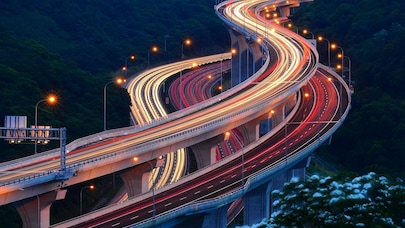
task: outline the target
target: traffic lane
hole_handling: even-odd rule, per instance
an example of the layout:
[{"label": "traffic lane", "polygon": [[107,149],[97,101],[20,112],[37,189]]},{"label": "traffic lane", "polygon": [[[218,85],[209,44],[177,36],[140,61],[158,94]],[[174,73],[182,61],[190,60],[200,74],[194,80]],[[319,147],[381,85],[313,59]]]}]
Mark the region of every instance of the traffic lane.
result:
[{"label": "traffic lane", "polygon": [[[216,170],[201,176],[197,177],[188,183],[186,187],[179,186],[172,189],[164,194],[155,195],[156,210],[156,214],[166,211],[184,204],[185,200],[190,201],[199,199],[203,199],[219,191],[229,191],[242,186],[241,177],[242,173],[241,169],[242,163],[240,157],[228,163]],[[103,220],[90,224],[91,226],[101,222],[102,223],[108,221],[99,227],[110,227],[118,223],[122,226],[127,224],[129,225],[134,223],[151,217],[152,210],[151,212],[151,206],[140,205],[138,206],[134,205],[133,207],[123,209],[116,213],[108,217],[109,219],[104,218]],[[254,171],[256,161],[261,161],[259,166],[256,168],[262,168],[266,166],[264,158],[276,158],[280,154],[280,150],[276,150],[273,155],[268,156],[268,145],[267,143],[250,152],[249,152],[244,155],[246,159],[245,163],[246,167],[245,171],[247,176]],[[305,114],[311,110],[309,108],[303,108],[298,113],[298,118],[302,118],[302,116],[309,116]],[[275,138],[281,138],[285,137],[284,132],[280,131]],[[256,156],[258,151],[265,151],[260,157]],[[113,218],[117,216],[120,217],[119,222],[116,219],[109,221]],[[289,128],[292,130],[296,126],[291,125]],[[283,147],[283,145],[277,143],[278,147]],[[311,104],[306,104],[302,107],[307,107]],[[143,203],[150,204],[150,200]],[[199,186],[197,191],[194,186]],[[271,140],[271,144],[275,144],[273,140]],[[87,227],[84,223],[80,225]],[[240,172],[236,172],[239,168]]]}]

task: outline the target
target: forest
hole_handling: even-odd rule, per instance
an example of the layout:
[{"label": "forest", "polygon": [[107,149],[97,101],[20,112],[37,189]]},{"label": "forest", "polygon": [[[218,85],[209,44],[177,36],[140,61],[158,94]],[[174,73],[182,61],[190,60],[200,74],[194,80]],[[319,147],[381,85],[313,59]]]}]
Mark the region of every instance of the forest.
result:
[{"label": "forest", "polygon": [[[192,39],[192,44],[183,51],[188,58],[229,51],[230,39],[226,28],[214,13],[212,0],[193,1],[189,0],[154,1],[124,0],[119,2],[108,0],[98,1],[94,0],[64,1],[16,0],[0,4],[0,117],[11,115],[27,116],[29,124],[33,124],[35,104],[52,92],[58,96],[58,102],[53,105],[41,104],[38,109],[38,123],[55,127],[66,127],[69,141],[103,130],[103,87],[117,76],[126,76],[146,69],[151,47],[155,45],[159,47],[159,52],[150,54],[151,66],[180,60],[183,39]],[[315,153],[344,172],[364,173],[373,172],[394,177],[404,177],[405,155],[403,151],[405,144],[405,93],[403,89],[405,82],[405,57],[403,53],[405,36],[405,0],[391,0],[388,5],[378,0],[316,0],[294,9],[291,21],[298,29],[299,34],[304,28],[316,35],[321,35],[339,45],[350,59],[352,80],[355,89],[352,106],[349,116],[333,137],[331,145],[319,148]],[[107,109],[108,113],[107,123],[108,129],[129,126],[129,99],[125,89],[110,85],[108,89]],[[0,140],[0,162],[6,161],[33,154],[33,144],[14,145]],[[324,44],[318,43],[321,62],[326,64],[326,52]],[[46,146],[39,146],[39,152],[59,146],[53,143]],[[120,70],[126,63],[129,69],[127,73]],[[128,60],[129,55],[135,55],[135,60]],[[334,56],[331,63],[336,64],[338,60]],[[1,211],[3,219],[8,212]]]}]

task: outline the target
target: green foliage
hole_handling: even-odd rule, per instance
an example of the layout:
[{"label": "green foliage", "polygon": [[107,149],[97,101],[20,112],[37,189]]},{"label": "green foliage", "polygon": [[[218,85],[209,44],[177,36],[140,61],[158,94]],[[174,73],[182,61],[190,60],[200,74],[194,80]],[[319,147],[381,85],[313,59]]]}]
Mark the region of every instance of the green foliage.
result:
[{"label": "green foliage", "polygon": [[94,72],[101,72],[119,68],[127,56],[134,53],[137,57],[136,64],[146,66],[148,49],[153,45],[158,45],[163,52],[164,36],[169,35],[167,42],[167,52],[156,56],[156,60],[165,61],[180,57],[182,40],[188,37],[193,39],[193,47],[188,54],[205,53],[223,50],[229,50],[229,39],[226,31],[212,9],[213,2],[208,0],[200,1],[155,1],[151,2],[139,0],[132,1],[126,0],[117,3],[113,0],[97,1],[64,1],[60,0],[52,1],[36,1],[18,0],[17,2],[9,3],[2,6],[0,17],[0,26],[19,38],[30,38],[38,41],[51,51],[59,54],[68,61],[73,61],[78,64],[80,68]]},{"label": "green foliage", "polygon": [[404,216],[402,213],[405,209],[405,187],[402,181],[391,180],[383,176],[379,176],[374,173],[369,174],[351,179],[346,178],[338,179],[330,177],[311,176],[308,180],[304,182],[294,179],[283,187],[282,191],[275,190],[272,194],[272,199],[275,210],[268,222],[268,227],[356,227],[360,226],[369,227],[396,227],[404,225]]},{"label": "green foliage", "polygon": [[[347,0],[316,0],[298,8],[294,16],[294,23],[301,27],[309,28],[314,34],[321,34],[329,40],[336,43],[344,49],[344,54],[351,59],[352,64],[351,68],[355,91],[353,98],[352,108],[347,119],[340,129],[334,135],[331,146],[319,149],[320,155],[336,162],[351,170],[364,173],[376,168],[378,172],[403,177],[405,173],[402,167],[405,163],[404,149],[405,121],[405,109],[403,86],[405,82],[405,56],[403,52],[405,45],[403,41],[405,37],[405,2],[401,0],[394,0],[387,4],[383,4],[378,0],[351,1]],[[321,61],[325,62],[326,50],[321,42],[318,46],[320,50]],[[341,61],[336,58],[337,52],[332,50],[332,66]]]},{"label": "green foliage", "polygon": [[[40,104],[38,108],[38,124],[56,127],[66,127],[68,141],[102,131],[103,127],[103,87],[115,77],[122,76],[121,68],[129,55],[136,55],[136,60],[128,63],[129,72],[137,72],[146,69],[148,52],[153,45],[159,46],[159,52],[150,56],[151,65],[159,64],[180,59],[182,42],[186,38],[192,39],[192,45],[184,50],[187,57],[212,54],[228,50],[230,45],[228,33],[212,9],[212,0],[193,1],[189,0],[158,1],[128,0],[121,1],[105,0],[101,1],[91,0],[61,1],[16,0],[1,2],[0,11],[0,119],[7,115],[22,115],[28,117],[28,126],[34,124],[34,116],[35,104],[51,93],[58,95],[58,102],[54,105]],[[110,83],[107,89],[107,129],[129,126],[129,97],[125,90]],[[6,141],[0,140],[0,162],[6,161],[33,154],[33,144],[9,145]],[[75,200],[63,201],[61,209],[52,212],[54,222],[69,218],[73,216],[70,210],[77,207],[77,188],[73,187],[73,193],[66,196]],[[5,227],[22,227],[21,221],[16,211],[10,206],[2,207],[0,223]],[[59,146],[59,141],[46,146],[38,145],[39,152]],[[102,187],[95,191],[98,200],[107,194]],[[167,51],[164,51],[164,41],[167,34]],[[96,202],[84,202],[90,206]]]}]

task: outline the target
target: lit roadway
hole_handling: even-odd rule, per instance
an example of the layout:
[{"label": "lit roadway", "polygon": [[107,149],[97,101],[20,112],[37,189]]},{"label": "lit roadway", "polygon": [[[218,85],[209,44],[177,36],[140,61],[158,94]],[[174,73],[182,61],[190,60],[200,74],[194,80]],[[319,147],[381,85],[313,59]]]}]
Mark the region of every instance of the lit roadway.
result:
[{"label": "lit roadway", "polygon": [[[167,113],[160,96],[160,92],[165,82],[168,78],[181,71],[195,67],[197,67],[210,61],[216,61],[218,56],[201,58],[183,61],[147,70],[137,75],[130,79],[127,88],[131,101],[131,110],[137,124],[144,125],[163,117],[167,117]],[[184,175],[186,164],[186,154],[183,148],[165,156],[165,163],[162,167],[158,167],[153,170],[150,180],[149,187],[152,187],[152,183],[156,180],[158,181],[155,187],[157,188],[177,180]],[[228,59],[230,58],[230,54],[223,54],[221,58]]]},{"label": "lit roadway", "polygon": [[[268,69],[269,59],[266,60],[266,64],[253,76],[235,88],[238,93],[225,92],[196,106],[168,115],[149,124],[138,128],[120,137],[86,147],[70,150],[66,162],[68,167],[119,151],[125,151],[114,159],[131,159],[147,151],[147,148],[156,148],[156,142],[167,141],[168,144],[182,140],[190,132],[204,133],[211,124],[221,128],[228,123],[248,119],[250,115],[265,106],[281,104],[289,95],[298,91],[313,75],[318,66],[317,55],[309,45],[298,38],[292,37],[283,30],[251,19],[244,9],[251,7],[241,5],[242,2],[236,2],[231,11],[225,10],[239,26],[243,26],[246,30],[253,31],[261,35],[266,45],[270,45],[277,51],[278,63],[274,69]],[[205,169],[183,178],[174,184],[165,186],[156,191],[157,214],[166,212],[180,205],[208,198],[220,192],[228,192],[241,187],[242,175],[247,179],[254,172],[288,163],[288,159],[297,155],[301,149],[315,141],[330,128],[334,126],[340,117],[336,115],[341,100],[335,87],[329,84],[339,83],[334,77],[331,82],[324,75],[316,75],[305,88],[306,93],[301,93],[302,104],[291,123],[283,130],[271,138],[269,142],[273,147],[260,148],[242,151],[243,165],[240,152],[230,157]],[[104,216],[93,220],[88,218],[102,212],[95,212],[86,217],[78,218],[72,223],[89,222],[86,224],[103,224],[107,226],[131,224],[151,217],[151,197],[150,193],[129,200],[119,205],[114,206],[123,208],[110,215],[103,212]],[[30,160],[23,165],[5,169],[0,167],[1,172],[0,179],[0,195],[24,184],[5,185],[5,183],[32,175],[32,173],[51,172],[59,169],[59,160],[39,159],[33,155]],[[211,62],[219,61],[220,56],[213,56]],[[116,219],[116,215],[129,217],[122,219]],[[265,1],[249,1],[257,4]],[[144,198],[148,199],[132,204]],[[309,97],[303,96],[309,92]],[[207,58],[204,63],[211,61]],[[190,62],[183,67],[190,66]],[[128,152],[128,148],[135,148]],[[140,110],[134,106],[135,111]]]},{"label": "lit roadway", "polygon": [[[296,92],[302,84],[306,83],[314,71],[317,61],[310,52],[308,46],[303,46],[293,40],[281,35],[274,30],[267,35],[278,42],[271,43],[278,52],[280,64],[271,72],[266,72],[265,65],[259,72],[271,73],[264,78],[262,75],[257,74],[240,85],[236,89],[245,89],[242,93],[238,93],[231,97],[226,97],[228,91],[219,95],[227,99],[208,100],[193,108],[188,110],[183,110],[180,114],[168,115],[167,118],[161,118],[153,124],[147,125],[137,132],[128,134],[119,138],[95,145],[70,151],[66,159],[67,167],[114,152],[134,147],[140,149],[129,152],[125,155],[120,157],[120,159],[130,158],[138,155],[148,148],[154,147],[154,140],[171,138],[174,142],[177,140],[182,140],[181,133],[193,130],[197,127],[202,135],[205,127],[211,123],[220,121],[223,126],[227,124],[225,120],[232,121],[236,119],[244,119],[249,111],[271,102],[276,105],[281,102],[293,92]],[[34,173],[46,172],[59,169],[59,162],[55,160],[47,160],[38,163],[32,162],[25,162],[23,167],[13,167],[12,173],[10,170],[0,170],[4,172],[0,176],[0,182],[6,182],[30,176]],[[217,62],[222,56],[222,54],[216,56],[206,57],[205,62],[214,61],[214,58]],[[0,194],[9,191],[9,188],[0,187]],[[183,66],[186,68],[193,62],[191,62]],[[257,83],[259,77],[262,83]],[[235,113],[239,113],[239,115],[235,117]],[[269,60],[265,62],[268,64]]]},{"label": "lit roadway", "polygon": [[[178,185],[169,185],[155,191],[156,214],[164,214],[178,207],[182,207],[216,197],[222,193],[232,192],[242,188],[242,183],[246,183],[250,177],[269,169],[286,165],[288,161],[298,155],[303,148],[313,143],[320,143],[320,137],[333,127],[340,118],[339,109],[339,103],[342,99],[348,101],[347,93],[339,97],[339,81],[318,71],[307,86],[303,87],[300,98],[300,107],[287,125],[253,149],[244,149],[240,152],[230,156],[226,159],[215,164],[213,168],[209,168],[192,174],[180,180]],[[153,210],[149,192],[143,197],[134,198],[121,204],[118,209],[109,214],[102,210],[93,213],[76,222],[81,225],[75,226],[71,223],[61,224],[61,226],[84,227],[110,227],[117,226],[121,227],[151,218]],[[92,215],[97,218],[91,220]],[[97,214],[103,215],[98,218]]]},{"label": "lit roadway", "polygon": [[[244,152],[243,175],[240,154],[232,161],[220,162],[214,165],[216,169],[212,168],[210,172],[197,172],[181,180],[182,184],[166,186],[156,191],[163,193],[156,195],[156,213],[171,211],[170,209],[188,203],[204,199],[219,191],[228,192],[242,187],[242,176],[246,179],[252,173],[261,169],[288,163],[288,158],[294,156],[304,147],[315,141],[336,123],[340,116],[336,116],[339,99],[338,93],[334,86],[327,85],[338,81],[332,77],[331,81],[325,76],[320,74],[313,78],[302,94],[303,101],[301,107],[290,124],[271,138],[265,145],[272,144],[271,148],[267,146]],[[86,217],[79,221],[80,226],[87,226],[81,222],[87,221],[89,226],[98,226],[102,224],[106,227],[117,226],[124,226],[151,217],[152,210],[150,196],[151,195],[132,199],[120,205],[121,209],[116,210],[110,215],[103,211],[92,213],[95,218],[97,213],[104,214],[101,218],[93,220]],[[263,92],[257,97],[247,91],[262,86],[268,88],[274,85],[274,89],[282,90],[303,79],[299,77],[293,77],[303,71],[300,67],[306,66],[305,62],[310,62],[310,53],[302,50],[306,47],[301,47],[302,55],[297,52],[297,59],[305,59],[301,61],[296,61],[295,69],[289,71],[289,66],[294,65],[294,60],[284,65],[282,71],[278,65],[271,73],[283,71],[294,75],[289,80],[277,79],[286,76],[280,73],[269,81],[264,77],[258,76],[261,81],[252,81],[245,84],[244,88],[249,88],[242,93],[226,98],[233,101],[229,105],[238,105],[244,101],[249,100],[245,105],[253,101],[248,98],[260,99],[268,93]],[[278,54],[288,59],[295,55],[281,52]],[[134,205],[135,201],[143,198],[147,199]],[[271,30],[269,36],[276,34],[276,30]],[[277,50],[284,49],[278,45]],[[282,66],[285,60],[279,61]],[[277,93],[269,96],[277,97]],[[295,50],[297,44],[292,44]],[[205,111],[205,116],[210,114]],[[239,168],[240,174],[236,172]],[[116,220],[117,216],[122,218]],[[126,203],[130,206],[125,207]]]}]

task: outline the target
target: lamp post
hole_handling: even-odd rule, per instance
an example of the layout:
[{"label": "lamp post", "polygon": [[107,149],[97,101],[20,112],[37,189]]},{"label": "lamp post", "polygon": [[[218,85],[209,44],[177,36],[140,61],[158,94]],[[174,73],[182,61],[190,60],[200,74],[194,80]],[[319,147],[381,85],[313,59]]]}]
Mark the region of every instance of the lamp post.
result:
[{"label": "lamp post", "polygon": [[127,75],[128,69],[128,60],[132,60],[131,61],[135,60],[135,56],[133,55],[130,56],[125,59],[125,66],[123,67],[122,68],[123,71],[125,71],[125,75]]},{"label": "lamp post", "polygon": [[83,198],[82,194],[84,189],[88,189],[92,190],[94,189],[94,185],[91,185],[83,187],[80,191],[80,216],[82,213],[82,198]]},{"label": "lamp post", "polygon": [[34,132],[35,132],[34,136],[35,140],[34,147],[34,152],[36,155],[37,151],[37,147],[38,139],[37,141],[38,135],[38,130],[37,132],[38,124],[38,107],[40,103],[48,101],[47,102],[51,104],[52,104],[56,102],[56,97],[54,95],[50,95],[45,99],[40,100],[36,103],[35,110],[35,128]]},{"label": "lamp post", "polygon": [[293,29],[294,27],[295,33],[299,34],[297,33],[300,33],[298,31],[298,27],[292,26],[294,25],[290,22],[288,22],[287,26],[289,29]]},{"label": "lamp post", "polygon": [[182,52],[181,57],[183,60],[185,56],[184,55],[184,45],[188,45],[187,46],[191,45],[191,40],[190,39],[186,39],[186,41],[185,39],[181,46],[181,50]]},{"label": "lamp post", "polygon": [[148,59],[147,64],[148,62],[148,68],[150,64],[150,54],[151,52],[156,53],[158,51],[158,47],[156,46],[154,46],[151,48],[152,49],[148,51]]},{"label": "lamp post", "polygon": [[167,46],[166,43],[167,45],[167,40],[170,36],[169,35],[165,35],[164,38],[164,49],[165,53],[167,50]]},{"label": "lamp post", "polygon": [[[153,183],[151,187],[152,193],[152,200],[153,214],[153,218],[154,220],[156,216],[156,212],[155,197],[154,191],[154,187]],[[147,163],[150,165],[151,171],[155,168],[153,164],[148,160],[147,159]],[[138,157],[133,157],[133,161],[136,162],[138,161]]]},{"label": "lamp post", "polygon": [[37,220],[38,226],[40,228],[41,226],[41,214],[40,201],[40,197],[37,195],[39,194],[35,195],[37,199],[37,207],[38,213],[37,217],[38,221]]},{"label": "lamp post", "polygon": [[[152,197],[153,213],[153,219],[155,219],[156,215],[156,209],[155,200],[154,187],[153,182],[151,187],[152,193]],[[150,165],[151,171],[155,168],[152,163],[148,160],[147,163]]]},{"label": "lamp post", "polygon": [[[340,48],[342,47],[335,45],[337,44],[331,44],[331,49],[340,49],[341,51],[341,76],[343,80],[344,76],[344,72],[343,68],[344,60],[344,52],[343,48]],[[340,112],[340,118],[341,118],[343,113],[342,112],[342,105],[344,104],[340,103],[339,114]],[[340,83],[340,94],[342,94],[342,89],[343,91],[342,84],[342,83]]]},{"label": "lamp post", "polygon": [[305,29],[301,32],[304,32],[302,33],[306,35],[307,34],[311,34],[311,39],[314,39],[315,35],[314,37],[314,34],[306,29]]},{"label": "lamp post", "polygon": [[340,49],[341,51],[341,57],[342,55],[341,60],[341,68],[342,66],[341,73],[341,77],[343,78],[344,76],[343,71],[344,59],[343,55],[344,57],[344,52],[343,48],[340,48],[342,47],[335,45],[337,44],[331,44],[330,47],[332,49]]},{"label": "lamp post", "polygon": [[323,41],[323,40],[327,41],[328,46],[328,50],[327,48],[328,52],[328,67],[330,67],[330,41],[327,39],[321,36],[319,36],[318,39],[318,41]]},{"label": "lamp post", "polygon": [[[347,56],[343,56],[340,54],[339,53],[338,58],[346,59],[348,63],[347,69],[348,73],[348,85],[350,89],[351,86],[351,59]],[[344,69],[344,65],[342,65],[342,72]]]},{"label": "lamp post", "polygon": [[107,107],[106,103],[108,102],[106,102],[107,96],[107,86],[110,84],[115,83],[119,85],[120,85],[126,81],[127,80],[125,80],[121,78],[117,78],[115,81],[111,81],[105,84],[103,91],[103,105],[104,103],[103,109],[104,113],[103,111],[104,123],[104,131],[106,131],[106,111]]}]

